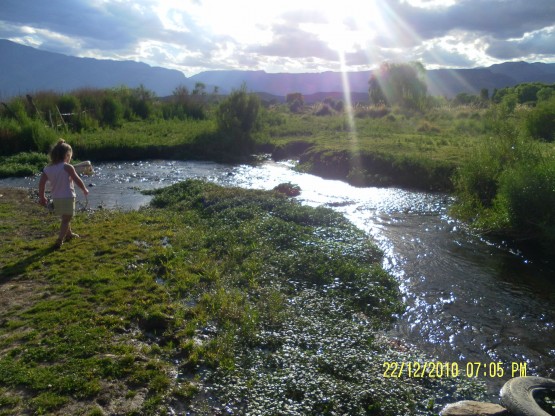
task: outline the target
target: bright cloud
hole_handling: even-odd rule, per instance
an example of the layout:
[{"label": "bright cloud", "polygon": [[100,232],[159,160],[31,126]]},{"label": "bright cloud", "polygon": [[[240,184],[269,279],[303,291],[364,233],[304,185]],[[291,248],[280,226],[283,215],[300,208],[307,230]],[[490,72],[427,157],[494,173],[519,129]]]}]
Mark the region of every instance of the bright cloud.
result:
[{"label": "bright cloud", "polygon": [[484,66],[505,60],[519,60],[555,62],[555,0],[346,0],[330,2],[319,0],[282,0],[278,2],[266,2],[251,0],[236,0],[232,2],[217,0],[51,0],[47,2],[31,0],[3,0],[0,15],[0,37],[45,50],[71,55],[113,59],[133,59],[153,65],[182,70],[187,75],[210,69],[265,70],[269,72],[300,72],[338,70],[342,65],[349,70],[368,70],[387,60],[418,60],[428,67],[467,67]]}]

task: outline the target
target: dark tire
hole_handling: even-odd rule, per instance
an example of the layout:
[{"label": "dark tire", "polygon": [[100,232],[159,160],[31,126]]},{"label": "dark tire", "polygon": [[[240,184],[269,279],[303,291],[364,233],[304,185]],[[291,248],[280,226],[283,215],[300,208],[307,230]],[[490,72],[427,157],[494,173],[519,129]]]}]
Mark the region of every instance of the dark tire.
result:
[{"label": "dark tire", "polygon": [[533,396],[534,392],[538,390],[545,389],[555,390],[555,380],[539,377],[518,377],[510,380],[501,388],[501,404],[509,411],[511,415],[518,416],[551,416],[546,412],[538,405]]}]

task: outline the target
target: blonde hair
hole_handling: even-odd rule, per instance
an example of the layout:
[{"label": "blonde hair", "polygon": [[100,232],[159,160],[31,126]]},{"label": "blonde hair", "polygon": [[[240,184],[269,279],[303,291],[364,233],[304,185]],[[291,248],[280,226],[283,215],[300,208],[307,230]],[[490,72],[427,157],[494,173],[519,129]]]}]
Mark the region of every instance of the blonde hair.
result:
[{"label": "blonde hair", "polygon": [[57,143],[53,147],[50,152],[50,159],[52,164],[56,164],[59,163],[64,162],[66,157],[67,153],[72,153],[72,147],[62,139],[59,139]]}]

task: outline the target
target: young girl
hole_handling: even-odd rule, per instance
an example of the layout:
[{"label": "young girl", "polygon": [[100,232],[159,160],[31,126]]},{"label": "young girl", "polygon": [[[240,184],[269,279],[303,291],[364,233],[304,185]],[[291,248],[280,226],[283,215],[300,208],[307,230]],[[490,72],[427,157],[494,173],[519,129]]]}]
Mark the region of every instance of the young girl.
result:
[{"label": "young girl", "polygon": [[61,138],[50,152],[50,157],[51,163],[44,169],[39,182],[39,194],[40,204],[46,206],[47,202],[45,195],[45,186],[48,180],[51,184],[51,193],[54,204],[54,212],[61,217],[60,233],[55,245],[56,248],[60,248],[64,242],[80,236],[72,232],[70,224],[75,212],[75,197],[74,182],[78,185],[86,196],[89,192],[82,180],[77,174],[73,166],[69,163],[72,157],[72,147]]}]

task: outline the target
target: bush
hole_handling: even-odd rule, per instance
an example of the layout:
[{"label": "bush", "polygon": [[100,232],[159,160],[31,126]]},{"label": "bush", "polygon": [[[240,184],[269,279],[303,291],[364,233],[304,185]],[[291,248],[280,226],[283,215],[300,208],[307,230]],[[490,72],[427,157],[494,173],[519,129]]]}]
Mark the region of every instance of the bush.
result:
[{"label": "bush", "polygon": [[260,109],[260,101],[257,95],[247,93],[245,84],[238,90],[234,91],[224,100],[219,105],[216,112],[216,118],[219,129],[223,136],[231,139],[229,146],[231,151],[242,153],[252,151],[254,143],[252,136],[252,132],[257,128],[258,116]]},{"label": "bush", "polygon": [[73,132],[93,131],[99,128],[99,121],[92,117],[87,113],[83,112],[78,115],[72,118],[72,125],[71,127]]},{"label": "bush", "polygon": [[19,139],[20,137],[21,127],[17,120],[13,119],[7,119],[3,118],[5,119],[0,119],[0,155],[9,155],[14,154],[20,151],[23,147]]},{"label": "bush", "polygon": [[102,124],[112,127],[120,127],[123,123],[123,107],[119,100],[113,97],[105,97],[102,102]]},{"label": "bush", "polygon": [[190,119],[197,120],[203,120],[207,118],[204,103],[200,100],[196,99],[192,95],[189,99],[180,101],[175,100],[169,103],[164,103],[161,108],[162,116],[165,120],[175,119],[184,120]]},{"label": "bush", "polygon": [[498,200],[505,208],[510,225],[516,235],[520,238],[531,238],[541,241],[547,247],[551,247],[555,239],[555,191],[555,160],[532,164],[524,163],[512,169],[507,170],[500,179]]},{"label": "bush", "polygon": [[300,93],[291,93],[286,95],[286,102],[288,106],[290,111],[293,113],[299,113],[303,110],[304,106],[304,98],[302,94]]},{"label": "bush", "polygon": [[22,141],[29,144],[26,148],[22,149],[24,151],[36,151],[45,153],[49,152],[52,145],[56,142],[57,138],[56,132],[47,126],[41,120],[33,120],[24,124],[22,128],[21,135]]},{"label": "bush", "polygon": [[335,112],[333,108],[328,104],[325,103],[315,108],[314,113],[317,116],[330,116],[335,114]]},{"label": "bush", "polygon": [[42,121],[26,118],[22,121],[18,121],[13,119],[4,119],[0,120],[0,155],[11,155],[16,153],[29,151],[48,152],[53,143],[55,142],[57,137],[55,132],[44,124]]},{"label": "bush", "polygon": [[555,99],[551,99],[548,101],[542,101],[533,109],[528,113],[525,119],[525,128],[529,135],[535,139],[543,140],[551,142],[555,140]]},{"label": "bush", "polygon": [[86,112],[88,116],[97,120],[101,120],[102,107],[102,103],[107,94],[105,90],[96,89],[90,88],[85,88],[77,90],[73,93],[79,100],[81,105],[81,109]]},{"label": "bush", "polygon": [[498,191],[499,178],[504,169],[512,165],[516,156],[514,143],[510,140],[503,140],[499,138],[493,138],[488,141],[483,143],[479,148],[474,151],[459,168],[455,174],[454,181],[456,192],[459,198],[459,204],[465,204],[472,207],[478,211],[484,208],[491,208]]},{"label": "bush", "polygon": [[390,110],[387,106],[383,105],[374,105],[372,106],[360,107],[356,109],[355,116],[359,118],[366,118],[366,117],[375,119],[380,118],[387,116],[390,112]]},{"label": "bush", "polygon": [[69,114],[78,113],[80,110],[80,104],[79,100],[76,96],[72,95],[64,95],[59,98],[58,103],[58,107],[61,113]]},{"label": "bush", "polygon": [[531,140],[498,136],[491,139],[474,152],[458,170],[454,180],[457,197],[457,202],[452,211],[455,215],[471,222],[473,226],[482,231],[518,240],[527,239],[540,243],[552,251],[555,238],[555,164],[555,159],[547,159],[542,153],[543,146]]}]

